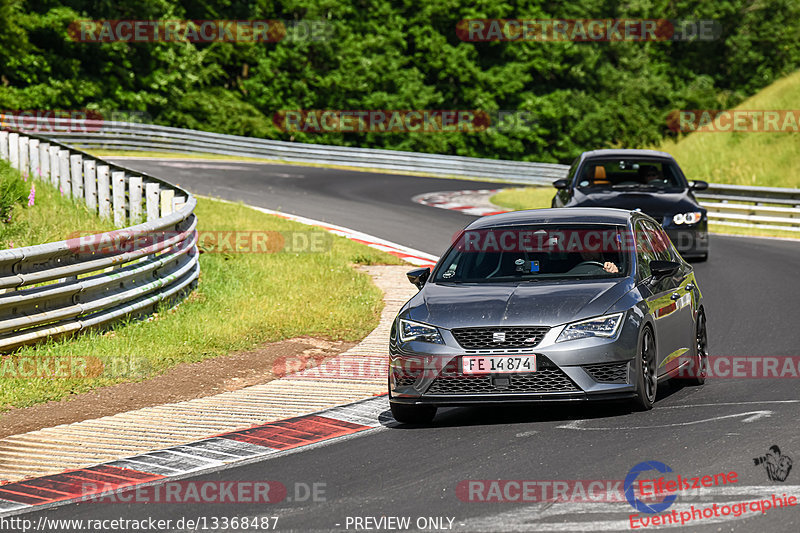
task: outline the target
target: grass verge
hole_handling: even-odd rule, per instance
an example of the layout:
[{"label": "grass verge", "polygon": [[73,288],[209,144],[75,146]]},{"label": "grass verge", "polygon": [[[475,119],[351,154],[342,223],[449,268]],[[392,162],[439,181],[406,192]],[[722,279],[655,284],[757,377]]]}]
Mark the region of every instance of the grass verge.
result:
[{"label": "grass verge", "polygon": [[[353,264],[400,264],[400,260],[386,253],[325,233],[328,245],[323,252],[289,253],[204,253],[200,256],[201,274],[198,288],[180,305],[171,309],[161,309],[152,320],[120,323],[107,332],[93,331],[22,348],[0,360],[0,409],[28,406],[124,381],[140,381],[181,363],[197,361],[235,351],[251,349],[263,343],[304,335],[324,337],[337,340],[360,340],[377,325],[382,307],[382,294],[367,275],[354,270]],[[201,198],[196,209],[199,231],[249,230],[304,233],[321,230],[259,212],[242,205]],[[55,191],[52,204],[45,202],[23,212],[27,236],[50,235],[56,230],[39,226],[60,218],[65,208],[77,210],[75,223],[84,216],[82,229],[90,231],[103,227],[99,219],[79,212],[83,208],[63,198]],[[22,378],[20,371],[30,371],[30,361],[77,361],[75,375],[68,378]],[[97,377],[81,377],[81,363],[96,359],[104,363],[104,371]]]},{"label": "grass verge", "polygon": [[[753,186],[766,186],[800,188],[800,134],[796,132],[700,132],[690,134],[677,141],[667,140],[656,148],[674,155],[689,179],[701,179],[712,182]],[[773,83],[733,109],[744,110],[800,110],[800,71]]]},{"label": "grass verge", "polygon": [[498,206],[513,210],[538,209],[551,207],[551,202],[555,193],[555,189],[551,187],[524,187],[520,188],[506,188],[491,197],[489,201]]},{"label": "grass verge", "polygon": [[[555,193],[553,188],[545,187],[528,187],[526,188],[507,188],[491,197],[490,201],[498,206],[513,210],[534,209],[547,208],[551,206],[551,201]],[[800,240],[800,232],[733,226],[711,222],[709,222],[709,232],[720,234],[788,238]]]}]

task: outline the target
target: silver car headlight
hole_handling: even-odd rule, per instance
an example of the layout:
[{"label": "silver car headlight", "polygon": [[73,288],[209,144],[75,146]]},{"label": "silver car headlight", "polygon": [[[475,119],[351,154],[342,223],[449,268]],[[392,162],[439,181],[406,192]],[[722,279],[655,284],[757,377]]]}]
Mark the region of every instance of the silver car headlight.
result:
[{"label": "silver car headlight", "polygon": [[687,213],[679,213],[673,216],[673,222],[677,225],[690,224],[695,224],[702,219],[702,212],[689,212]]},{"label": "silver car headlight", "polygon": [[585,320],[573,323],[566,326],[555,342],[560,342],[591,337],[614,338],[618,332],[622,321],[623,313],[615,313]]},{"label": "silver car headlight", "polygon": [[400,338],[402,342],[417,341],[439,344],[445,344],[437,328],[408,320],[400,319]]}]

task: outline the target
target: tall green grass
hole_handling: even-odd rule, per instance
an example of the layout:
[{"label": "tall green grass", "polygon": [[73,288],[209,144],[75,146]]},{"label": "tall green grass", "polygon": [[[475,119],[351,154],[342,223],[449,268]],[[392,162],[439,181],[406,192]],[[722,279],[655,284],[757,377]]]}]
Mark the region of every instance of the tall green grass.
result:
[{"label": "tall green grass", "polygon": [[25,182],[17,171],[16,173],[5,161],[0,161],[0,222],[10,222],[14,210],[23,207],[27,199],[28,192]]},{"label": "tall green grass", "polygon": [[[39,180],[28,179],[24,181],[19,172],[0,159],[0,208],[8,209],[0,221],[0,249],[15,248],[62,240],[77,232],[100,232],[114,229],[111,222],[102,220],[91,212],[85,204],[64,196],[54,187]],[[32,207],[28,207],[32,187],[35,188]]]},{"label": "tall green grass", "polygon": [[[668,140],[656,148],[674,155],[689,179],[703,179],[711,182],[753,186],[767,186],[800,188],[800,132],[696,132],[688,135],[677,141]],[[740,104],[734,109],[747,110],[800,110],[800,71],[772,84]]]}]

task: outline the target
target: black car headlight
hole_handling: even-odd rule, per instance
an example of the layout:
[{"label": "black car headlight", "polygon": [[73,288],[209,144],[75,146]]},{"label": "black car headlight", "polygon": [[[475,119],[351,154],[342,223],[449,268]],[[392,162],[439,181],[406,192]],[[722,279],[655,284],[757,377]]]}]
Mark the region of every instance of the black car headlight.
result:
[{"label": "black car headlight", "polygon": [[622,322],[623,313],[615,313],[568,324],[557,338],[556,342],[560,342],[591,337],[595,337],[612,338],[616,336]]},{"label": "black car headlight", "polygon": [[403,342],[416,341],[427,342],[437,344],[445,344],[441,335],[436,327],[431,326],[408,320],[400,319],[400,340]]},{"label": "black car headlight", "polygon": [[674,224],[679,225],[689,225],[698,223],[702,218],[703,215],[702,212],[689,212],[687,213],[679,213],[674,215],[672,220]]}]

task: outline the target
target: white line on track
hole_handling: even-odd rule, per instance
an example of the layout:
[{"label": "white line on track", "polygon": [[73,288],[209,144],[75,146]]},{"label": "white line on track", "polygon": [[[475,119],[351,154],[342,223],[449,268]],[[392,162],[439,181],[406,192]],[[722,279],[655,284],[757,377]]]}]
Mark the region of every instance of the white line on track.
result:
[{"label": "white line on track", "polygon": [[[588,431],[618,431],[665,428],[669,427],[688,426],[731,418],[744,417],[741,421],[747,423],[772,416],[775,412],[767,409],[718,416],[691,421],[647,426],[603,427],[583,427],[586,423],[592,421],[585,419],[575,420],[562,425],[555,427],[561,429]],[[711,403],[684,405],[665,406],[658,409],[680,409],[704,407],[734,406],[776,404],[798,404],[800,400],[776,400],[772,401],[756,401]]]},{"label": "white line on track", "polygon": [[562,429],[589,431],[619,431],[649,429],[663,428],[694,425],[713,422],[726,419],[741,417],[745,416],[742,422],[749,423],[762,418],[770,417],[775,412],[768,410],[759,410],[707,418],[698,420],[646,426],[601,427],[583,427],[584,420],[576,420],[563,425],[557,426],[557,428]]},{"label": "white line on track", "polygon": [[746,405],[769,404],[781,404],[800,403],[800,400],[763,400],[761,401],[724,402],[714,403],[700,403],[688,405],[679,405],[659,407],[659,409],[671,409],[686,408],[707,407],[711,407],[733,405],[737,406]]}]

